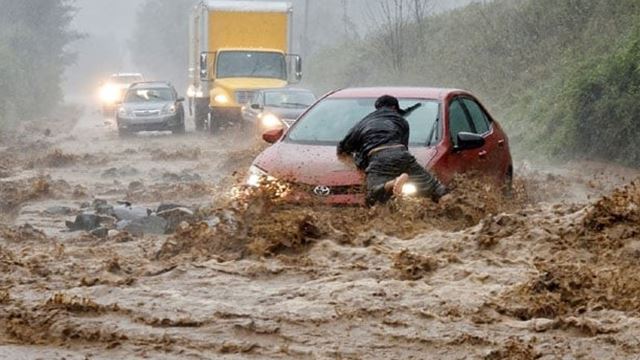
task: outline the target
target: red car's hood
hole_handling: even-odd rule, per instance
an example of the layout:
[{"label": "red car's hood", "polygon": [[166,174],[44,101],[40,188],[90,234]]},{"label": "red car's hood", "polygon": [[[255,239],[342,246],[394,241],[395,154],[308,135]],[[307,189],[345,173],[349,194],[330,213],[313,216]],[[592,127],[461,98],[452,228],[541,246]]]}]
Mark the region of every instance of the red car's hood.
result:
[{"label": "red car's hood", "polygon": [[[335,145],[315,145],[299,144],[279,141],[265,150],[255,159],[253,164],[265,171],[270,175],[276,178],[303,184],[312,185],[338,186],[359,185],[363,183],[364,174],[356,169],[355,164],[346,164],[338,160]],[[411,151],[421,165],[425,166],[435,154],[435,148],[412,148]]]}]

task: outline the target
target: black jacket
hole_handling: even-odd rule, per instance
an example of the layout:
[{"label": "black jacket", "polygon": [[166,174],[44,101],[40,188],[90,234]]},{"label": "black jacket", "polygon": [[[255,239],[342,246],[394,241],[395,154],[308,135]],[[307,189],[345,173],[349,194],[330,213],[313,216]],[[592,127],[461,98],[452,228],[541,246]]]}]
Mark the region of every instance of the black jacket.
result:
[{"label": "black jacket", "polygon": [[371,150],[384,145],[403,145],[408,147],[410,131],[409,125],[407,121],[401,114],[394,110],[386,108],[382,108],[368,115],[353,127],[342,141],[338,145],[338,154],[355,154],[355,163],[359,169],[365,170],[369,163],[368,154]]}]

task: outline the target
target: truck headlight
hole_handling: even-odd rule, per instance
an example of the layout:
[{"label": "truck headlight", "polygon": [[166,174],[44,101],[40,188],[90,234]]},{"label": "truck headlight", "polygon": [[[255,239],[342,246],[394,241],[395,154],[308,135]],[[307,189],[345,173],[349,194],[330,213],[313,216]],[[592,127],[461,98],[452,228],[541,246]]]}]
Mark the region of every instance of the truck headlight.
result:
[{"label": "truck headlight", "polygon": [[267,114],[261,117],[261,124],[263,128],[270,129],[278,128],[283,126],[282,122],[276,115],[272,114]]},{"label": "truck headlight", "polygon": [[217,103],[221,104],[225,104],[229,102],[230,100],[228,96],[224,94],[219,94],[214,97],[214,101]]},{"label": "truck headlight", "polygon": [[123,107],[120,107],[118,110],[118,115],[122,117],[127,116],[128,114],[127,110]]},{"label": "truck headlight", "polygon": [[404,183],[402,190],[402,194],[405,196],[413,196],[417,194],[418,190],[415,184],[411,183],[406,183],[405,185]]},{"label": "truck headlight", "polygon": [[273,177],[268,175],[265,171],[261,169],[256,166],[252,165],[249,169],[246,184],[253,187],[258,187],[264,180],[271,181],[277,180]]}]

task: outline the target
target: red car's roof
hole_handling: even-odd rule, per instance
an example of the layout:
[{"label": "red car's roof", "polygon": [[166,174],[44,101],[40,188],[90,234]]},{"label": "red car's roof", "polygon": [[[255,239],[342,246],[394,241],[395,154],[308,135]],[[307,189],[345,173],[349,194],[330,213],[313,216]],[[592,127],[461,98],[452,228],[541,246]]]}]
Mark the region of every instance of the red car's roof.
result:
[{"label": "red car's roof", "polygon": [[467,93],[466,91],[458,89],[419,87],[369,87],[365,88],[350,88],[338,90],[330,94],[327,98],[375,98],[384,95],[391,95],[400,98],[408,98],[412,97],[439,100],[444,98],[449,94],[453,92],[460,92]]}]

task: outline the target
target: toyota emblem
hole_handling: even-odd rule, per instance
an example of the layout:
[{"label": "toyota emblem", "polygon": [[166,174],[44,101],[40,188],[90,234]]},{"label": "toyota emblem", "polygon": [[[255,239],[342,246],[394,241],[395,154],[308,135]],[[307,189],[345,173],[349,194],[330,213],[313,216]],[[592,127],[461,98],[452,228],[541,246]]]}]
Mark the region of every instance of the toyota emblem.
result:
[{"label": "toyota emblem", "polygon": [[331,189],[327,186],[317,186],[313,191],[315,195],[325,197],[330,195],[331,193]]}]

